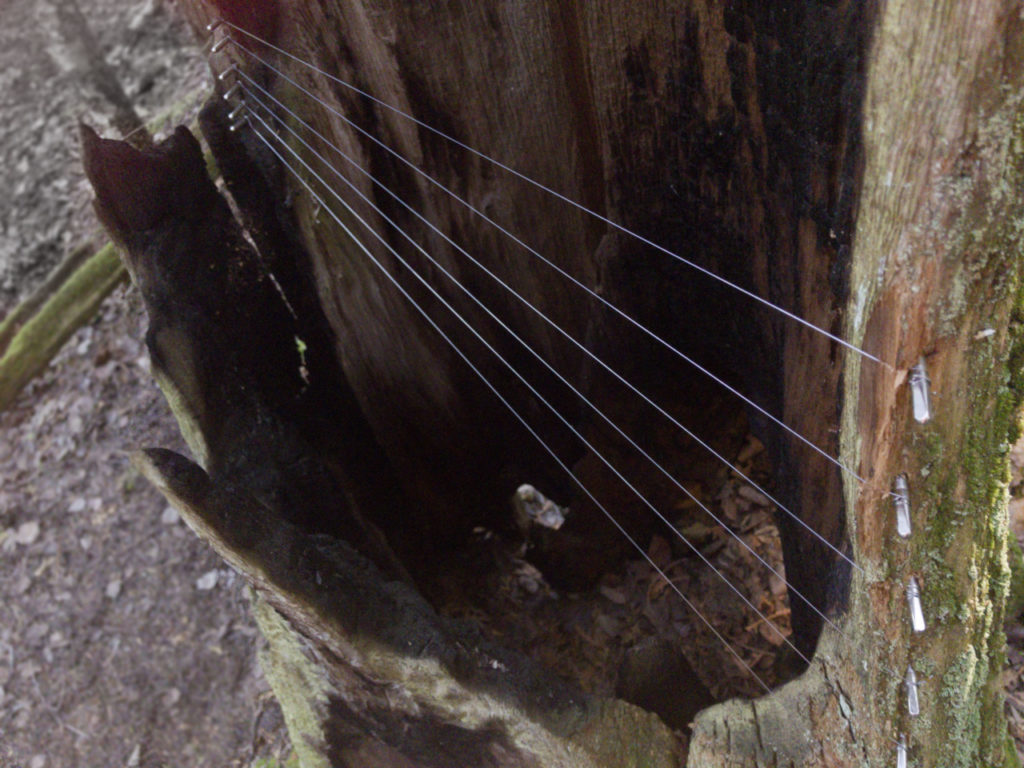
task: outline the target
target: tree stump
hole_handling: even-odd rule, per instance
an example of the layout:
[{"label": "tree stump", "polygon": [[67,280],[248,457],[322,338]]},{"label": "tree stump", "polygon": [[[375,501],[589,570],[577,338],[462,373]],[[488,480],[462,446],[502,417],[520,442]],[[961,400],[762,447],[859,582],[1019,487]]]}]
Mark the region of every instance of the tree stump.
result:
[{"label": "tree stump", "polygon": [[[185,130],[145,152],[86,135],[86,162],[104,219],[147,303],[154,367],[200,465],[158,450],[138,455],[142,470],[261,595],[256,610],[271,645],[268,670],[304,765],[891,766],[901,734],[918,765],[1014,765],[1001,713],[1002,619],[1009,579],[1006,557],[1007,446],[1016,433],[1021,394],[1020,108],[1024,75],[1020,10],[1004,0],[939,5],[691,2],[448,3],[441,7],[384,0],[230,3],[190,0],[182,5],[197,28],[221,17],[232,39],[216,67],[236,63],[249,96],[250,128],[229,132],[226,105],[214,99],[201,121],[242,223],[205,176],[197,143]],[[632,704],[583,692],[451,616],[451,605],[478,605],[491,551],[467,545],[477,529],[514,541],[516,522],[500,502],[526,477],[573,509],[563,529],[537,543],[536,565],[568,589],[581,589],[623,562],[629,545],[436,332],[442,329],[492,381],[510,380],[487,346],[507,357],[535,389],[511,386],[506,397],[579,477],[589,477],[594,452],[547,413],[540,398],[558,405],[593,446],[608,432],[470,299],[440,277],[448,269],[600,406],[619,410],[629,433],[641,434],[650,419],[586,352],[617,362],[626,377],[652,389],[676,417],[712,429],[725,410],[745,414],[773,457],[776,496],[835,549],[780,516],[787,580],[833,621],[792,600],[794,639],[811,662],[800,676],[761,699],[725,701],[700,712],[687,735]],[[709,386],[690,365],[656,344],[638,350],[634,329],[593,298],[570,298],[564,281],[369,137],[378,138],[664,340],[691,356],[847,467],[845,471],[743,403],[708,406]],[[345,80],[641,235],[866,350],[883,362],[869,360],[528,184],[334,80]],[[346,176],[365,197],[329,221],[308,191],[317,181],[295,161],[301,181],[280,162],[293,156]],[[345,151],[552,320],[544,322],[338,155]],[[935,416],[923,425],[912,419],[908,370],[925,358]],[[914,535],[897,537],[890,489],[897,474],[908,476]],[[928,629],[911,632],[905,595],[911,576],[919,583]],[[445,316],[411,271],[422,272],[480,335]],[[910,663],[922,678],[920,717],[908,716],[902,676]],[[656,521],[641,509],[623,520],[623,530],[646,543]],[[358,230],[357,213],[384,235],[361,251],[342,226]],[[399,228],[426,242],[437,264],[400,238]],[[407,298],[432,306],[437,328],[424,321]],[[304,146],[286,128],[314,126]],[[263,143],[280,126],[282,155]],[[278,102],[272,119],[252,97]],[[583,343],[567,346],[554,324]],[[736,442],[725,429],[708,441]]]}]

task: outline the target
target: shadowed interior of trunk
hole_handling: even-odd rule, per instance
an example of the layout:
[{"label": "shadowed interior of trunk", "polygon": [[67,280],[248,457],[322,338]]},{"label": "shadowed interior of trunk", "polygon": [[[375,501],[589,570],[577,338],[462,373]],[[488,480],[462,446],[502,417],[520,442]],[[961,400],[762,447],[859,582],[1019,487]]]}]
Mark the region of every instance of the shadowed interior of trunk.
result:
[{"label": "shadowed interior of trunk", "polygon": [[[378,147],[314,104],[299,104],[270,69],[245,61],[253,77],[366,160],[368,167],[554,320],[547,326],[493,282],[463,263],[453,269],[467,285],[590,401],[583,402],[501,327],[443,280],[438,268],[376,217],[392,255],[366,237],[369,250],[507,400],[507,409],[339,227],[351,213],[309,214],[314,202],[271,151],[255,118],[245,130],[228,131],[230,105],[214,97],[200,121],[238,216],[206,176],[198,144],[184,128],[153,151],[140,152],[85,132],[85,157],[101,217],[127,251],[130,269],[147,302],[154,369],[177,409],[194,455],[216,485],[239,491],[305,535],[341,538],[391,579],[416,588],[443,617],[472,621],[489,640],[530,657],[588,694],[624,697],[681,730],[712,700],[762,691],[731,645],[747,643],[739,656],[771,686],[793,678],[813,653],[824,614],[843,610],[847,580],[844,563],[821,539],[843,550],[842,472],[772,420],[781,420],[828,454],[836,456],[844,354],[837,345],[691,266],[507,178],[434,134],[396,128],[367,102],[324,81],[325,97],[373,133],[415,146],[423,164],[593,289],[591,296],[517,250]],[[577,159],[563,181],[584,202],[667,249],[833,332],[841,326],[859,161],[860,70],[869,10],[856,3],[798,4],[787,13],[740,2],[710,18],[683,12],[672,36],[641,36],[608,62],[587,47],[585,10],[553,12],[547,22],[569,36],[565,81],[540,100],[573,90],[576,108],[562,139]],[[474,145],[487,146],[489,127],[444,99],[444,75],[412,84],[421,54],[414,41],[398,39],[392,48],[414,113]],[[375,195],[385,214],[447,265],[461,256],[396,203]],[[527,483],[567,512],[557,530],[518,515],[511,499]],[[481,335],[467,332],[410,273],[422,272]],[[756,550],[804,597],[796,598],[749,558]],[[327,52],[340,73],[359,65],[356,47]],[[711,56],[703,48],[704,34],[718,35],[724,47]],[[274,20],[274,26],[307,21],[297,12]],[[782,634],[761,629],[781,618]],[[598,83],[613,69],[614,87]],[[507,75],[516,61],[495,64]]]}]

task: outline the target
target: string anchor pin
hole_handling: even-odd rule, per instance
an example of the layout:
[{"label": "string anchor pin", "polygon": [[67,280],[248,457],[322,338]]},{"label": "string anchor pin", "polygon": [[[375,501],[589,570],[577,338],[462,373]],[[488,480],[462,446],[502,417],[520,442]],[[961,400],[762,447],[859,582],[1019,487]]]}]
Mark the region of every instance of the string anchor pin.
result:
[{"label": "string anchor pin", "polygon": [[233,123],[229,126],[229,130],[233,133],[237,131],[244,126],[250,124],[249,114],[243,114],[237,121]]},{"label": "string anchor pin", "polygon": [[240,83],[236,81],[223,95],[222,98],[226,101],[231,101],[234,97],[241,89]]},{"label": "string anchor pin", "polygon": [[244,101],[241,101],[228,115],[228,119],[233,122],[236,122],[238,117],[246,110],[246,105]]},{"label": "string anchor pin", "polygon": [[229,76],[237,73],[237,65],[232,62],[231,66],[226,69],[217,75],[218,81],[222,82]]},{"label": "string anchor pin", "polygon": [[897,533],[902,538],[908,538],[912,532],[908,485],[906,475],[900,474],[895,479],[893,496],[896,514]]},{"label": "string anchor pin", "polygon": [[896,764],[897,768],[907,768],[907,751],[906,736],[902,733],[897,744],[897,759]]},{"label": "string anchor pin", "polygon": [[906,591],[910,612],[911,625],[914,632],[920,633],[925,631],[926,627],[920,596],[920,589],[915,577],[911,577],[907,586]]},{"label": "string anchor pin", "polygon": [[918,691],[918,684],[915,672],[912,665],[908,664],[906,675],[904,680],[907,690],[907,703],[909,716],[917,717],[920,713],[920,709]]},{"label": "string anchor pin", "polygon": [[926,423],[932,417],[929,390],[930,379],[928,379],[925,360],[923,355],[917,364],[911,370],[909,376],[912,398],[913,414],[916,421],[920,423]]},{"label": "string anchor pin", "polygon": [[232,38],[225,36],[218,40],[211,46],[210,51],[211,54],[218,54]]},{"label": "string anchor pin", "polygon": [[208,33],[212,33],[219,27],[223,24],[223,19],[216,19],[205,26],[206,32]]}]

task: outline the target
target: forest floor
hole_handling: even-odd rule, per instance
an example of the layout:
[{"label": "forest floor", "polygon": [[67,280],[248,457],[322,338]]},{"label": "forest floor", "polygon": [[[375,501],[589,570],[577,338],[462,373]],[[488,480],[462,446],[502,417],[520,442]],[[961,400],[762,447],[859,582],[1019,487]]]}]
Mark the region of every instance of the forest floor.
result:
[{"label": "forest floor", "polygon": [[[0,768],[47,768],[51,766],[212,767],[275,765],[291,752],[280,713],[255,658],[262,640],[249,614],[244,585],[186,527],[130,465],[126,451],[147,445],[184,449],[173,418],[149,374],[143,342],[146,321],[138,294],[124,286],[108,299],[96,318],[73,337],[48,370],[25,390],[14,407],[0,415]],[[95,223],[77,149],[77,119],[105,129],[104,104],[80,90],[39,0],[5,0],[0,7],[0,145],[0,233],[0,318],[73,247],[89,239],[99,246],[106,239]],[[191,34],[174,19],[174,5],[153,1],[79,0],[144,119],[199,93],[209,76]],[[595,658],[590,687],[599,691],[607,670],[603,654],[613,638],[620,642],[641,613],[658,610],[663,596],[645,564],[638,563],[618,582],[602,583],[593,632],[577,636],[552,627]],[[1024,755],[1024,629],[1016,616],[1008,628],[1007,715],[1019,749]],[[780,641],[755,621],[745,626],[751,666],[769,671]],[[767,511],[745,512],[753,537],[772,528]],[[1010,504],[1016,535],[1024,540],[1024,498]],[[651,540],[651,553],[674,566],[664,541]],[[1020,486],[1024,444],[1014,449],[1015,483]],[[729,553],[714,531],[708,533],[708,546]],[[714,586],[693,578],[697,593],[712,595]],[[727,498],[745,505],[741,488],[732,488]],[[768,583],[760,591],[780,598],[779,585]],[[529,630],[538,634],[548,628],[539,622]],[[746,580],[754,569],[741,563]]]},{"label": "forest floor", "polygon": [[[184,449],[172,415],[150,376],[144,347],[145,317],[138,295],[126,286],[114,292],[93,322],[76,333],[47,371],[0,418],[0,768],[210,767],[275,765],[291,752],[281,716],[255,657],[261,639],[249,612],[245,586],[182,524],[160,496],[131,468],[126,451],[147,445]],[[0,319],[73,247],[87,240],[102,245],[78,152],[77,120],[82,119],[108,135],[105,104],[81,88],[40,0],[5,0],[0,6],[0,204]],[[201,54],[171,5],[155,1],[79,0],[84,11],[144,120],[202,91],[209,80]]]}]

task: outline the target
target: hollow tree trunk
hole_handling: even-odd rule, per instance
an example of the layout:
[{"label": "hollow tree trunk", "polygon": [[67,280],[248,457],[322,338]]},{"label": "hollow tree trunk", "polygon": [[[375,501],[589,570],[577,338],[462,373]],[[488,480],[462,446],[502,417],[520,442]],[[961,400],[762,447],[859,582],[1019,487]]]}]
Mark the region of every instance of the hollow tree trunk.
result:
[{"label": "hollow tree trunk", "polygon": [[[1024,88],[1020,8],[997,0],[939,4],[665,2],[413,3],[378,1],[228,4],[184,3],[197,28],[220,15],[735,282],[868,350],[886,362],[867,361],[540,192],[416,125],[235,31],[227,58],[299,117],[323,134],[314,146],[401,226],[428,242],[435,257],[606,408],[624,399],[620,386],[333,153],[327,143],[344,149],[589,348],[653,390],[674,414],[700,422],[708,389],[686,363],[658,350],[638,354],[633,330],[586,298],[570,298],[563,282],[340,118],[336,111],[396,149],[579,279],[846,464],[841,471],[751,409],[750,420],[775,456],[779,500],[859,564],[853,571],[802,529],[782,518],[787,578],[839,625],[824,632],[814,613],[792,600],[797,645],[815,657],[803,675],[760,701],[717,704],[696,717],[686,763],[692,767],[894,765],[896,734],[904,734],[918,765],[1011,765],[998,688],[1006,591],[1006,449],[1020,404],[1021,206],[1014,191],[1024,179],[1018,111]],[[272,646],[269,672],[306,765],[672,765],[684,760],[682,743],[658,718],[623,702],[587,696],[433,611],[474,581],[460,555],[474,527],[507,533],[514,525],[498,503],[523,478],[538,478],[574,510],[562,535],[542,545],[538,562],[550,579],[585,585],[624,556],[622,540],[363,254],[286,171],[252,131],[228,132],[223,104],[206,108],[202,125],[259,255],[201,172],[193,139],[182,131],[155,153],[141,154],[88,136],[86,156],[102,216],[122,245],[151,313],[154,364],[202,468],[162,451],[139,455],[140,467],[263,596],[256,612]],[[513,388],[508,397],[585,479],[594,457],[546,416],[536,398]],[[494,346],[529,373],[537,365],[456,290],[438,279],[437,288]],[[911,419],[907,370],[926,357],[936,416],[923,426]],[[915,534],[898,539],[887,492],[899,472],[909,477]],[[362,202],[354,205],[416,270],[439,273]],[[928,629],[911,633],[904,590],[911,575],[920,583]],[[902,678],[910,663],[921,678],[921,716],[907,716]],[[430,298],[386,250],[367,245],[419,302]],[[438,324],[482,362],[486,350],[438,311]],[[637,537],[653,529],[639,509],[622,524]],[[571,402],[561,389],[538,379],[537,388],[561,406]],[[628,410],[629,432],[642,432],[649,414]],[[507,382],[499,363],[481,362],[482,373]],[[603,435],[592,419],[576,416],[585,435]],[[319,165],[312,151],[289,139],[300,156]],[[709,443],[728,439],[705,422]]]}]

